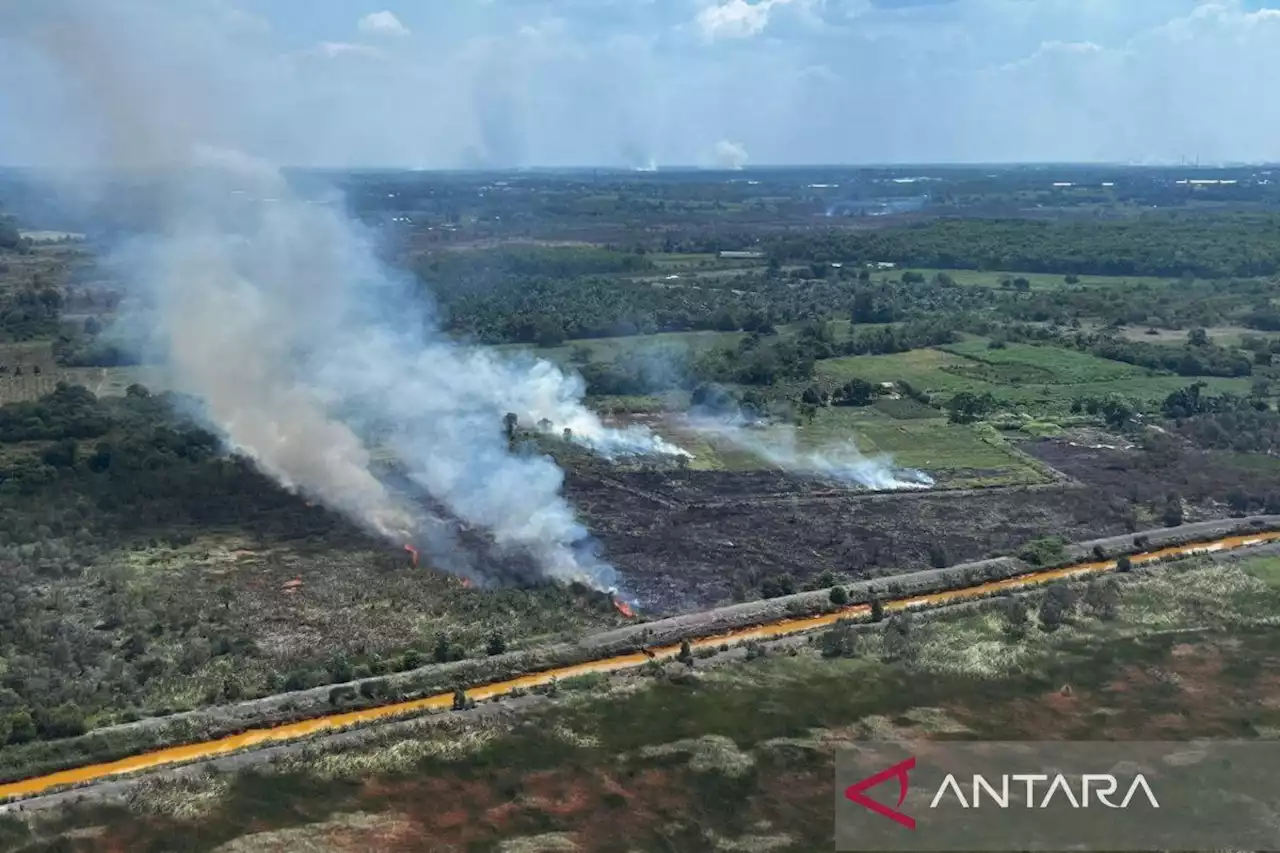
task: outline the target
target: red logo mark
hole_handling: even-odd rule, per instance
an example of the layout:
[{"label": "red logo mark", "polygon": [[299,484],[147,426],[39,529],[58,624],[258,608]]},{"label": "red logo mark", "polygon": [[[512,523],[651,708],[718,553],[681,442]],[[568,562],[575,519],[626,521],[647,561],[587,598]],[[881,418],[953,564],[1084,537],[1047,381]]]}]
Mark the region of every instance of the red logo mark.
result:
[{"label": "red logo mark", "polygon": [[890,779],[897,778],[900,785],[900,793],[896,806],[900,808],[907,794],[909,781],[909,772],[916,766],[916,760],[914,756],[887,768],[848,787],[845,791],[845,796],[851,801],[858,804],[911,830],[916,829],[916,821],[911,817],[870,798],[864,792]]}]

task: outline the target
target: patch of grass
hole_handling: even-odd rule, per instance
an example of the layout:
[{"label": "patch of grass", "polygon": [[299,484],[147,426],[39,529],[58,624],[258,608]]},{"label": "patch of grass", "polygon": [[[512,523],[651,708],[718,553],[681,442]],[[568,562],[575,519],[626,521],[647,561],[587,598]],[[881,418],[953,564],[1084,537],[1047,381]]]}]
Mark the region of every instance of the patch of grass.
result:
[{"label": "patch of grass", "polygon": [[[1170,394],[1196,381],[1204,381],[1207,386],[1205,393],[1248,395],[1251,383],[1249,378],[1150,376],[1138,374],[1120,378],[1064,384],[1047,381],[1050,371],[1045,372],[1046,381],[1012,385],[1004,381],[986,365],[962,355],[937,349],[925,349],[890,355],[840,357],[817,362],[815,373],[826,384],[837,385],[859,377],[873,382],[904,381],[944,401],[962,390],[977,394],[990,393],[1007,404],[1047,414],[1065,412],[1073,400],[1080,398],[1104,399],[1113,394],[1126,398],[1149,410],[1155,408]],[[1074,354],[1091,361],[1094,367],[1113,363],[1083,354]],[[1058,366],[1065,371],[1083,367],[1083,363],[1075,362],[1069,368],[1065,363]],[[1057,354],[1039,354],[1041,360],[1057,360]]]},{"label": "patch of grass", "polygon": [[1280,556],[1265,555],[1240,560],[1238,564],[1241,569],[1251,576],[1261,581],[1271,588],[1280,591]]},{"label": "patch of grass", "polygon": [[1040,346],[1017,343],[1011,343],[996,349],[989,348],[986,339],[976,339],[940,347],[945,351],[971,359],[982,367],[954,366],[953,369],[979,374],[979,378],[990,376],[1016,375],[1019,369],[1034,377],[1024,381],[1069,385],[1111,381],[1145,376],[1147,371],[1129,364],[1104,359],[1085,353],[1054,346]]},{"label": "patch of grass", "polygon": [[[819,409],[812,421],[794,425],[780,425],[749,431],[750,440],[781,448],[794,445],[798,452],[822,452],[838,455],[853,447],[865,455],[888,454],[897,465],[964,477],[964,482],[947,482],[954,486],[971,485],[972,472],[993,483],[1034,483],[1044,481],[1045,475],[998,437],[971,426],[949,424],[939,417],[902,419],[890,416],[875,408],[832,407]],[[772,467],[766,459],[726,439],[693,431],[671,420],[646,421],[660,434],[686,448],[696,456],[689,467],[704,470],[749,471]]]},{"label": "patch of grass", "polygon": [[1164,283],[1167,279],[1151,276],[1119,276],[1079,275],[1077,285],[1067,285],[1064,275],[1053,273],[1035,273],[965,270],[946,270],[913,268],[930,278],[940,272],[948,274],[956,283],[967,286],[994,288],[1001,288],[1004,279],[1026,278],[1032,291],[1045,291],[1074,286],[1090,288],[1121,288]]}]

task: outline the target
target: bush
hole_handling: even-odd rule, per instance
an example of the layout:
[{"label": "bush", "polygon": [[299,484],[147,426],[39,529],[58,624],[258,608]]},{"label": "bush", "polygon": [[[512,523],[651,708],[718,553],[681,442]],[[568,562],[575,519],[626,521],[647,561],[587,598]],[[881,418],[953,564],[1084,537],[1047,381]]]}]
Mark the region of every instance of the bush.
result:
[{"label": "bush", "polygon": [[1117,559],[1116,571],[1122,573],[1127,573],[1131,571],[1132,567],[1132,563],[1131,558],[1127,555],[1122,555]]},{"label": "bush", "polygon": [[1047,632],[1055,631],[1065,623],[1074,609],[1076,602],[1074,591],[1065,584],[1053,584],[1043,598],[1039,612],[1039,617],[1041,629]]},{"label": "bush", "polygon": [[1010,596],[1001,604],[1002,631],[1011,639],[1020,639],[1025,635],[1029,618],[1027,605],[1023,599],[1015,596]]},{"label": "bush", "polygon": [[1058,537],[1045,537],[1028,542],[1018,553],[1019,558],[1034,565],[1046,565],[1054,563],[1062,558],[1065,546],[1064,540]]},{"label": "bush", "polygon": [[931,566],[938,569],[945,568],[950,564],[949,557],[945,549],[939,544],[934,543],[929,546],[929,558]]},{"label": "bush", "polygon": [[833,586],[830,591],[829,595],[829,599],[832,604],[839,607],[845,606],[849,602],[849,597],[845,588],[841,586]]}]

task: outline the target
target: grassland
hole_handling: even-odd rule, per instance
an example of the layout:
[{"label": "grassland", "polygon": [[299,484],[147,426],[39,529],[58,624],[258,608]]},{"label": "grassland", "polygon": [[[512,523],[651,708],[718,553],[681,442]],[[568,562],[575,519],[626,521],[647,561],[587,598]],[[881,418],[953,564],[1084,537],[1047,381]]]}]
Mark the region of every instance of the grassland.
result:
[{"label": "grassland", "polygon": [[55,362],[51,342],[47,341],[0,343],[0,364],[9,369],[0,374],[0,405],[6,403],[33,400],[53,391],[59,382],[83,386],[99,395],[120,397],[131,383],[141,383],[154,390],[163,390],[161,376],[158,371],[144,367],[64,367]]},{"label": "grassland", "polygon": [[1027,279],[1032,291],[1049,291],[1068,286],[1077,286],[1099,288],[1129,287],[1162,283],[1169,279],[1151,276],[1121,276],[1079,275],[1076,284],[1067,285],[1064,275],[1051,273],[1033,273],[955,269],[909,268],[930,277],[943,273],[950,276],[956,283],[967,286],[994,288],[1004,288],[1004,282],[1017,278]]},{"label": "grassland", "polygon": [[1101,739],[1272,738],[1280,733],[1280,715],[1270,698],[1280,670],[1280,636],[1273,630],[1280,607],[1280,557],[1256,557],[1233,563],[1187,562],[1138,571],[1124,580],[1074,586],[1078,600],[1060,628],[1038,627],[1034,599],[1029,624],[1019,629],[995,606],[913,621],[904,632],[837,629],[809,644],[746,655],[733,651],[702,661],[562,686],[551,701],[513,725],[491,715],[472,714],[385,732],[359,745],[307,751],[270,770],[155,783],[124,805],[4,825],[15,848],[35,851],[59,838],[73,850],[77,839],[91,839],[96,849],[150,849],[162,839],[166,849],[231,852],[298,848],[323,842],[327,851],[360,849],[686,851],[727,850],[801,851],[829,848],[832,822],[831,769],[836,749],[855,740],[908,737],[976,739]]},{"label": "grassland", "polygon": [[[818,362],[815,371],[820,380],[833,387],[858,377],[874,382],[904,381],[927,393],[948,396],[961,392],[989,393],[1000,399],[1044,413],[1063,413],[1075,399],[1104,398],[1115,393],[1150,408],[1192,381],[1182,376],[1148,375],[1139,368],[1057,348],[1010,344],[1003,350],[990,350],[979,342],[966,342],[941,349],[925,349],[890,355],[839,357]],[[1211,393],[1248,394],[1251,382],[1248,378],[1202,377]]]},{"label": "grassland", "polygon": [[[926,470],[949,486],[960,488],[978,485],[1039,483],[1046,479],[1042,471],[1014,452],[1005,441],[979,428],[949,424],[932,409],[933,418],[896,418],[876,407],[858,408],[836,407],[818,409],[812,421],[805,420],[796,425],[777,425],[747,432],[745,440],[778,449],[782,452],[840,454],[854,449],[867,456],[889,455],[897,466]],[[695,454],[690,467],[701,470],[748,471],[773,467],[769,461],[738,442],[690,429],[677,420],[645,418],[647,425]]]}]

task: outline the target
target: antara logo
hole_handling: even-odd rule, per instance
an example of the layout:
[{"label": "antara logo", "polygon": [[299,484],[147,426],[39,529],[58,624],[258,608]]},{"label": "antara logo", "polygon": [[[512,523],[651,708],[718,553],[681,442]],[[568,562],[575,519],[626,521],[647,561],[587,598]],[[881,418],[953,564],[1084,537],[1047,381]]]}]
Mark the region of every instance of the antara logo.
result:
[{"label": "antara logo", "polygon": [[[1072,808],[1089,808],[1092,800],[1108,808],[1127,808],[1140,792],[1152,808],[1161,808],[1144,775],[1138,773],[1129,785],[1122,801],[1117,804],[1110,799],[1120,790],[1120,781],[1112,774],[1082,774],[1078,786],[1073,786],[1070,776],[1063,774],[1007,774],[1001,776],[998,786],[979,774],[973,774],[967,787],[970,793],[969,797],[954,774],[947,774],[932,798],[928,808],[935,809],[952,797],[963,808],[977,808],[983,805],[984,796],[996,808],[1011,808],[1011,784],[1024,786],[1026,807],[1044,809],[1060,794],[1060,802],[1067,803]],[[909,790],[909,774],[916,766],[916,758],[912,756],[848,787],[844,792],[847,799],[908,829],[916,829],[916,820],[900,810]],[[895,808],[869,798],[866,791],[895,778],[898,782],[899,794]],[[1037,790],[1043,790],[1043,796],[1037,797]]]},{"label": "antara logo", "polygon": [[[949,791],[963,808],[978,808],[983,791],[998,808],[1010,808],[1010,782],[1025,784],[1025,807],[1045,809],[1059,791],[1072,808],[1089,808],[1091,792],[1100,805],[1110,808],[1128,808],[1136,793],[1141,791],[1153,809],[1160,807],[1144,776],[1138,773],[1129,786],[1123,800],[1118,804],[1109,800],[1119,789],[1119,780],[1111,774],[1084,774],[1079,777],[1079,798],[1067,775],[1025,774],[1001,775],[999,791],[984,776],[973,774],[971,781],[971,799],[967,800],[955,776],[949,773],[943,781],[930,804],[930,808],[937,808]],[[1036,800],[1037,783],[1048,783],[1042,799]]]}]

